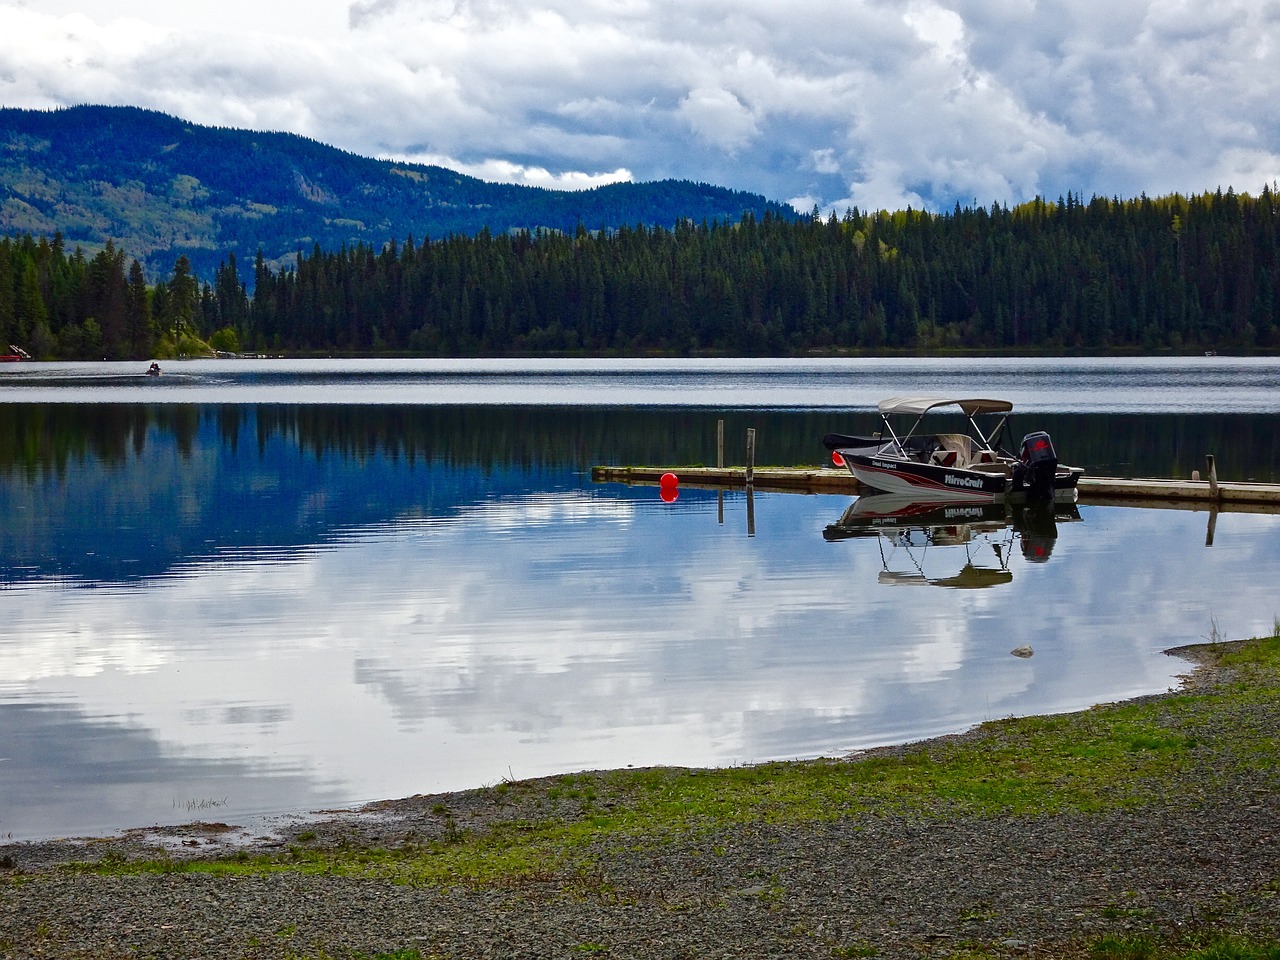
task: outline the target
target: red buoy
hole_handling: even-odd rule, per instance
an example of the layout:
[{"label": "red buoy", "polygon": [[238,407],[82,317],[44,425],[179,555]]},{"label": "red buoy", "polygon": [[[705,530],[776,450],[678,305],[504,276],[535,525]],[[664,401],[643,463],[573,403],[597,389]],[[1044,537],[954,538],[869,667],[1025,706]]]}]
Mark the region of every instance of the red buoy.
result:
[{"label": "red buoy", "polygon": [[831,456],[833,464],[838,467],[845,466],[845,460],[838,450],[833,450]]},{"label": "red buoy", "polygon": [[663,474],[660,480],[660,486],[663,488],[674,487],[678,486],[679,480],[676,474],[668,472]]}]

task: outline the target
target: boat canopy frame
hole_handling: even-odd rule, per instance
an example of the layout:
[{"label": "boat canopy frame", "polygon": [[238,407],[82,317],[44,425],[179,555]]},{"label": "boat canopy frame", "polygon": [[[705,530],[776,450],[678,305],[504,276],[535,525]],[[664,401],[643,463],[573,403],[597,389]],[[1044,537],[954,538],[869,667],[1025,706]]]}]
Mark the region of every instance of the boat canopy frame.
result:
[{"label": "boat canopy frame", "polygon": [[[899,449],[905,449],[905,443],[913,437],[927,413],[939,408],[958,407],[966,417],[972,429],[985,448],[994,451],[1014,406],[1011,401],[986,398],[953,398],[930,396],[907,396],[889,398],[878,402],[878,410],[886,429]],[[891,420],[892,416],[915,416],[915,422],[901,439],[894,430]],[[986,414],[1004,414],[988,433],[980,427],[974,418]]]}]

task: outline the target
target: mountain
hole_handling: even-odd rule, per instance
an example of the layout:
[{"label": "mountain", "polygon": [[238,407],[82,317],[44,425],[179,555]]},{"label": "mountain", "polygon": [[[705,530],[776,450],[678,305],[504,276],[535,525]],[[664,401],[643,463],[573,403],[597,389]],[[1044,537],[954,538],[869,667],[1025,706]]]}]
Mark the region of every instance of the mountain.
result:
[{"label": "mountain", "polygon": [[297,135],[200,126],[154,111],[130,107],[82,106],[48,111],[0,108],[0,234],[62,235],[69,249],[79,245],[92,255],[110,239],[141,262],[151,278],[168,276],[178,255],[187,255],[196,274],[208,280],[229,252],[247,266],[260,250],[276,268],[317,245],[327,251],[362,243],[379,248],[387,242],[523,229],[590,230],[640,224],[670,227],[681,220],[737,221],[745,211],[796,218],[795,210],[761,196],[687,181],[616,184],[579,192],[490,183],[439,167],[364,158]]}]

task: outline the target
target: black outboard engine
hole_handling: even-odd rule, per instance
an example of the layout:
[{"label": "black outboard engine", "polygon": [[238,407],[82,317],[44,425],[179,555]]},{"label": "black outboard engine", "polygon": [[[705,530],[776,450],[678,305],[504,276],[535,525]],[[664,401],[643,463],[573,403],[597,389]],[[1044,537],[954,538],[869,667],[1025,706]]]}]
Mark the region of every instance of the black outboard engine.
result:
[{"label": "black outboard engine", "polygon": [[1054,497],[1054,479],[1059,461],[1050,438],[1046,432],[1038,431],[1023,437],[1018,460],[1013,471],[1013,487],[1015,491],[1025,491],[1027,501],[1034,502],[1052,501]]}]

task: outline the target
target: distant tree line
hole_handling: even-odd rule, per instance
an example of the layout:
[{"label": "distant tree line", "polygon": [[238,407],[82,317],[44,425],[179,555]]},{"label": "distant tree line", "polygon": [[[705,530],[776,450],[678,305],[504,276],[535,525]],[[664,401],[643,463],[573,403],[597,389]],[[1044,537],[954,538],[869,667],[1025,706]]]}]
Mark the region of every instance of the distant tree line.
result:
[{"label": "distant tree line", "polygon": [[209,352],[201,336],[212,291],[191,273],[189,261],[180,256],[169,279],[149,285],[136,258],[126,267],[126,254],[110,242],[91,259],[79,248],[67,255],[61,235],[37,240],[29,235],[0,239],[0,353],[15,344],[37,359],[121,359]]},{"label": "distant tree line", "polygon": [[0,346],[16,342],[38,356],[138,358],[196,351],[204,342],[226,350],[464,355],[699,353],[786,355],[812,351],[1261,350],[1280,350],[1277,194],[1268,186],[1258,197],[1221,191],[1189,197],[1036,200],[1014,207],[956,208],[951,213],[848,211],[843,218],[744,217],[738,224],[682,223],[671,229],[638,226],[606,232],[519,232],[470,236],[300,252],[292,265],[273,270],[259,254],[246,279],[233,255],[223,261],[211,283],[199,281],[181,256],[169,277],[148,285],[139,264],[111,245],[92,257],[65,251],[61,239],[6,238],[0,242]]}]

